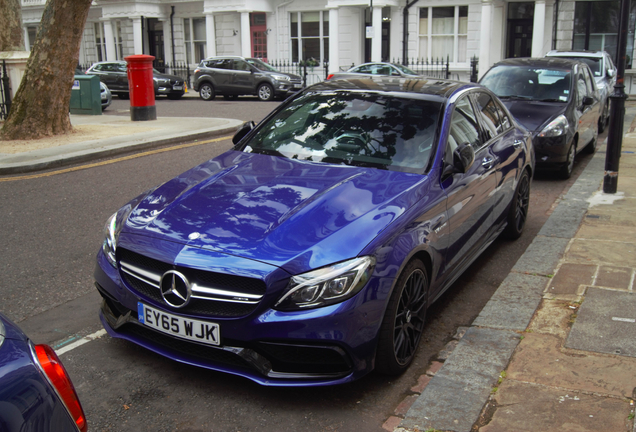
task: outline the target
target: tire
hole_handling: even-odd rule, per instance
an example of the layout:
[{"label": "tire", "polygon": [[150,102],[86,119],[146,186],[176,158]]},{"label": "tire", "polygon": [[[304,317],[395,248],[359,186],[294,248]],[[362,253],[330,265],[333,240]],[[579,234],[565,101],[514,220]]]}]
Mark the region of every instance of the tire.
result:
[{"label": "tire", "polygon": [[274,90],[272,86],[266,83],[264,83],[259,86],[257,90],[257,94],[258,98],[262,101],[269,101],[273,100],[274,96]]},{"label": "tire", "polygon": [[167,97],[170,100],[179,100],[184,95],[180,94],[168,94]]},{"label": "tire", "polygon": [[566,162],[559,170],[558,174],[561,179],[570,179],[573,169],[576,152],[576,147],[575,143],[572,143],[569,148]]},{"label": "tire", "polygon": [[597,138],[595,138],[583,149],[584,153],[589,154],[594,154],[597,148]]},{"label": "tire", "polygon": [[214,88],[211,84],[206,82],[201,85],[199,89],[199,97],[205,101],[210,101],[214,99],[215,97],[215,92]]},{"label": "tire", "polygon": [[530,177],[528,171],[525,169],[520,178],[508,211],[507,220],[507,225],[504,231],[504,237],[510,240],[515,240],[521,237],[527,218],[529,205],[530,185]]},{"label": "tire", "polygon": [[607,103],[604,108],[603,112],[599,118],[598,123],[598,134],[603,133],[605,129],[609,122],[609,103]]},{"label": "tire", "polygon": [[424,326],[426,314],[428,289],[429,285],[427,271],[422,261],[418,259],[413,259],[406,265],[397,281],[387,307],[379,333],[379,338],[376,356],[376,370],[380,373],[390,375],[397,375],[403,373],[409,366],[415,357]]}]

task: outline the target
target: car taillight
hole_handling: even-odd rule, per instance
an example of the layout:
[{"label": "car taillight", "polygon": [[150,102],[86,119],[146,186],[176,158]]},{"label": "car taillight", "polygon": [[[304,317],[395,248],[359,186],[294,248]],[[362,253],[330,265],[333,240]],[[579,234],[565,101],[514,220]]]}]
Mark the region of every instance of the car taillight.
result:
[{"label": "car taillight", "polygon": [[195,74],[200,72],[200,69],[195,69],[194,72]]},{"label": "car taillight", "polygon": [[326,79],[326,80],[330,80],[334,75],[335,74],[329,74]]},{"label": "car taillight", "polygon": [[87,427],[86,418],[76,392],[70,378],[60,360],[51,347],[42,344],[34,346],[35,355],[46,377],[55,389],[81,432],[87,432]]}]

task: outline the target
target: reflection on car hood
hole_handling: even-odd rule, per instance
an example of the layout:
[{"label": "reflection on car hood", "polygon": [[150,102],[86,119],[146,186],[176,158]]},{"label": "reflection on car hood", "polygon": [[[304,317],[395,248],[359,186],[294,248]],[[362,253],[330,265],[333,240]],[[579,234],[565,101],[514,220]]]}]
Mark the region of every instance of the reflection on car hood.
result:
[{"label": "reflection on car hood", "polygon": [[534,133],[540,132],[543,126],[552,119],[565,112],[568,105],[567,103],[553,102],[519,101],[521,100],[504,100],[502,101],[512,114],[521,124]]},{"label": "reflection on car hood", "polygon": [[121,234],[134,233],[256,260],[281,267],[293,274],[354,257],[381,231],[424,195],[426,176],[383,170],[300,161],[271,156],[231,151],[190,170],[158,188],[139,203],[128,219]]}]

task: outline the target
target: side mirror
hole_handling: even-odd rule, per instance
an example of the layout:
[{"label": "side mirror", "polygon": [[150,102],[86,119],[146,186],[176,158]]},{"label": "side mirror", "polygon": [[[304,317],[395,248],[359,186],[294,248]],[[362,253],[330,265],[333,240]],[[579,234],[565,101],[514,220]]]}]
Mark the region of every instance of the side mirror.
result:
[{"label": "side mirror", "polygon": [[451,166],[450,164],[445,167],[442,174],[442,178],[446,178],[446,177],[455,173],[466,173],[475,161],[475,155],[473,147],[469,143],[465,143],[458,146],[453,153],[453,163]]},{"label": "side mirror", "polygon": [[611,78],[615,77],[616,75],[616,70],[614,69],[611,69],[607,70],[607,76]]},{"label": "side mirror", "polygon": [[584,107],[586,106],[590,106],[594,104],[594,100],[592,97],[588,96],[584,96],[582,100],[582,103]]},{"label": "side mirror", "polygon": [[248,121],[243,124],[237,131],[234,136],[233,135],[232,141],[235,145],[244,137],[255,127],[255,123],[252,121]]},{"label": "side mirror", "polygon": [[473,147],[468,142],[463,144],[459,145],[453,154],[453,162],[455,167],[458,171],[465,174],[475,161],[475,155]]}]

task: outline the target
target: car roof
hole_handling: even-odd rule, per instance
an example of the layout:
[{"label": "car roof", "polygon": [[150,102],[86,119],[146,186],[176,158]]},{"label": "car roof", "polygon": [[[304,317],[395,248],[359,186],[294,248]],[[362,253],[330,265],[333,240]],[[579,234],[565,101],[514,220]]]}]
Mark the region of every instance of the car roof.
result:
[{"label": "car roof", "polygon": [[545,57],[543,58],[511,58],[500,61],[494,64],[493,67],[501,65],[514,66],[523,66],[547,68],[562,69],[569,69],[578,66],[588,67],[583,62],[576,60],[565,58]]},{"label": "car roof", "polygon": [[584,57],[595,58],[602,57],[605,55],[610,55],[604,51],[582,50],[552,50],[545,55],[548,56],[561,56],[568,57],[566,56]]},{"label": "car roof", "polygon": [[374,77],[350,78],[339,79],[332,81],[323,81],[308,88],[308,90],[320,92],[325,92],[343,90],[350,91],[391,93],[403,97],[412,97],[417,98],[436,99],[440,100],[449,98],[452,94],[464,89],[476,88],[485,89],[483,86],[475,83],[469,83],[450,80],[430,78],[400,78],[384,76],[376,76]]}]

